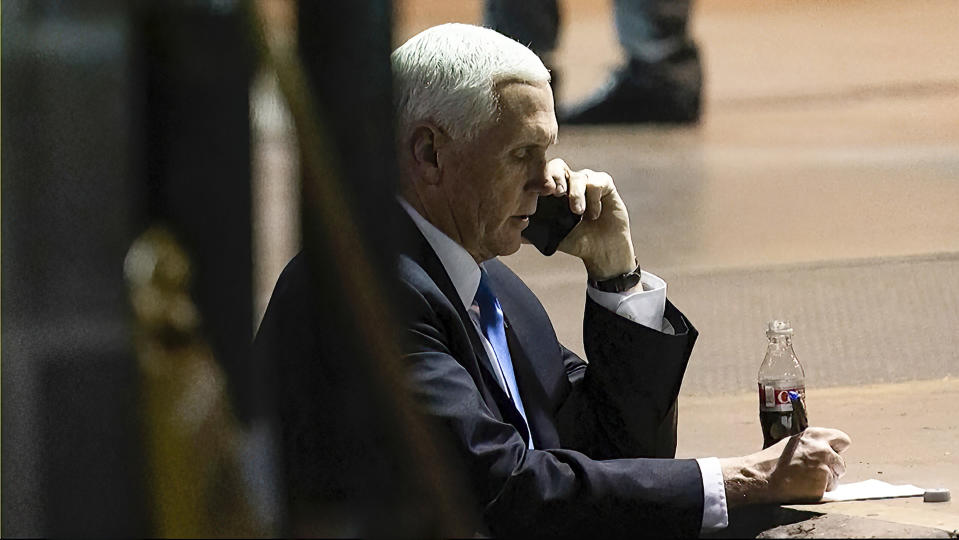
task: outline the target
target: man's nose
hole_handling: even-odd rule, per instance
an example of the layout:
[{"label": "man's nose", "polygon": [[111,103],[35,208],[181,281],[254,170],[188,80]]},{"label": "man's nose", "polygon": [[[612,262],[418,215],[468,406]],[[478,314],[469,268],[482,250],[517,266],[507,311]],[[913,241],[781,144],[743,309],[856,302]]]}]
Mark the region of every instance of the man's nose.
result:
[{"label": "man's nose", "polygon": [[530,179],[527,183],[527,189],[535,192],[538,194],[542,194],[552,192],[555,187],[555,184],[552,178],[547,173],[546,163],[545,159],[540,165],[531,171]]}]

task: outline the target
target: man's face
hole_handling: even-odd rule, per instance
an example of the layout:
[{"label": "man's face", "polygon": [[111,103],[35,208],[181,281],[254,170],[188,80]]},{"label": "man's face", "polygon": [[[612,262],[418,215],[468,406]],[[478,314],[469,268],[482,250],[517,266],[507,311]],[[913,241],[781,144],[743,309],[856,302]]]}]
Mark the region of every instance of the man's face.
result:
[{"label": "man's face", "polygon": [[528,216],[535,212],[538,197],[550,184],[546,174],[546,150],[555,141],[558,129],[554,111],[552,94],[548,84],[533,85],[513,82],[498,86],[499,112],[498,119],[483,127],[471,141],[455,140],[448,144],[447,152],[438,156],[443,167],[443,188],[456,231],[447,231],[478,261],[515,253],[521,245],[521,232],[528,226]]}]

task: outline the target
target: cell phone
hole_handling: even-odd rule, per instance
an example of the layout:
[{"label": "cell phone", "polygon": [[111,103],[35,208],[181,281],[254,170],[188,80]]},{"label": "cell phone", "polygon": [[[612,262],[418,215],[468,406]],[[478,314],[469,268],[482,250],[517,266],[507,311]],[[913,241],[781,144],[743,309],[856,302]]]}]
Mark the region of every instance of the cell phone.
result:
[{"label": "cell phone", "polygon": [[521,234],[543,254],[547,256],[552,255],[562,241],[581,221],[582,215],[576,214],[570,210],[568,196],[557,197],[549,195],[539,197],[536,211],[529,219],[529,224]]}]

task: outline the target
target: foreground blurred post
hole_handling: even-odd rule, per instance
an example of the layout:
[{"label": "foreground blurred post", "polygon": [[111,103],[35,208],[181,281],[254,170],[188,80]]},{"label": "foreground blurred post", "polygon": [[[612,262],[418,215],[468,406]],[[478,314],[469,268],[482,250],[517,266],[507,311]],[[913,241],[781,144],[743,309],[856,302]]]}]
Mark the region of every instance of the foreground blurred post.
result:
[{"label": "foreground blurred post", "polygon": [[2,536],[141,536],[148,533],[139,436],[138,385],[122,271],[123,255],[142,225],[145,184],[138,160],[145,138],[137,120],[143,91],[139,81],[138,29],[132,4],[124,1],[74,2],[7,0],[2,2],[2,220],[2,459]]},{"label": "foreground blurred post", "polygon": [[261,36],[261,44],[274,68],[295,125],[303,171],[302,209],[303,253],[284,271],[260,327],[255,348],[257,363],[273,380],[275,420],[279,436],[283,505],[286,509],[284,533],[296,536],[465,536],[477,530],[471,517],[466,515],[456,472],[448,467],[435,439],[409,397],[400,361],[392,298],[397,248],[392,215],[397,212],[391,104],[390,43],[391,6],[389,2],[340,2],[299,2],[298,7],[298,54],[271,48]]}]

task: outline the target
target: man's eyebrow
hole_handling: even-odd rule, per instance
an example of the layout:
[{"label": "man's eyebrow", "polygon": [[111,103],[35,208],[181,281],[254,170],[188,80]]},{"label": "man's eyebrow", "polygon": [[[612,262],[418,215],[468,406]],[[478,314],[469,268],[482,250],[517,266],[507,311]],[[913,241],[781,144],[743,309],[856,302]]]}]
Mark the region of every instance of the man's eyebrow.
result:
[{"label": "man's eyebrow", "polygon": [[548,147],[558,142],[558,131],[542,125],[537,125],[533,126],[529,125],[522,128],[516,139],[518,146],[525,146]]}]

